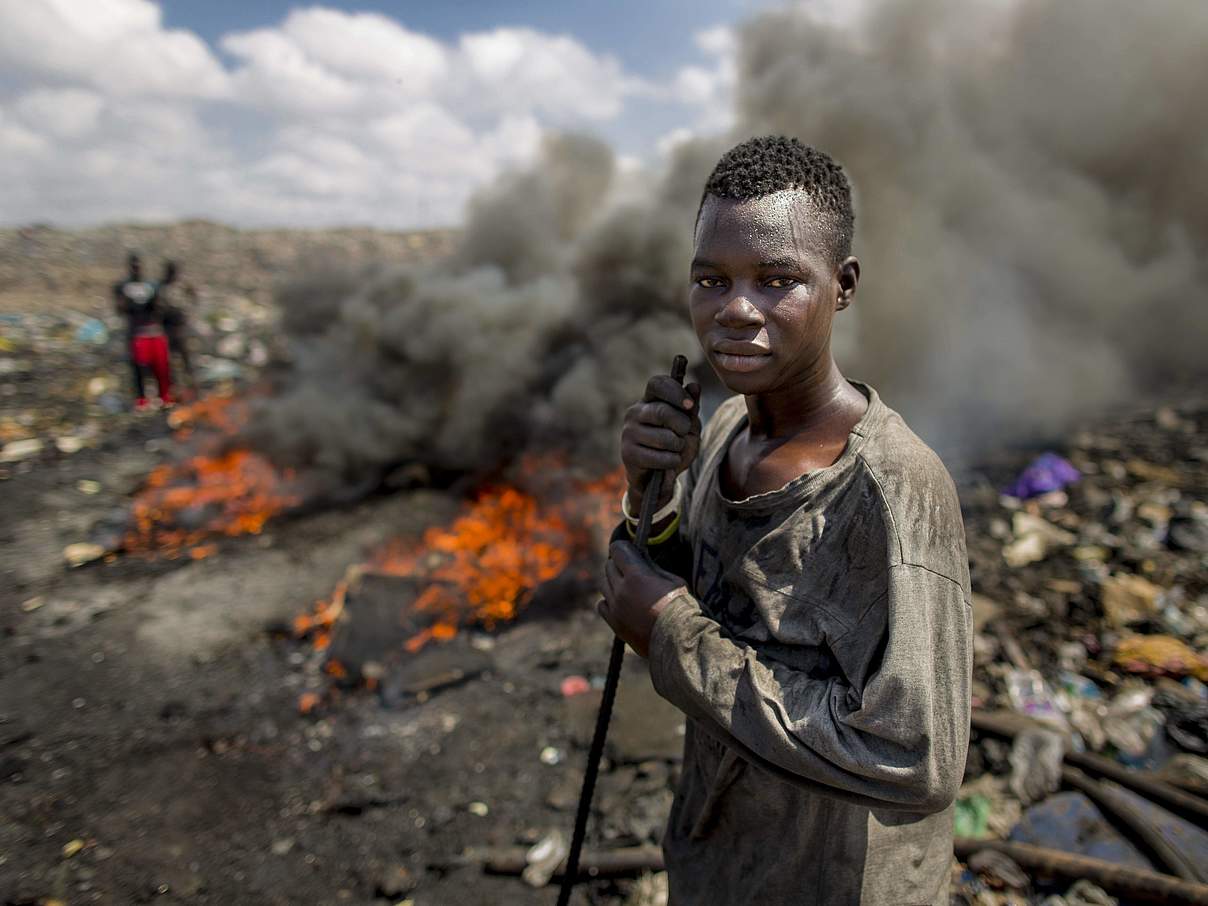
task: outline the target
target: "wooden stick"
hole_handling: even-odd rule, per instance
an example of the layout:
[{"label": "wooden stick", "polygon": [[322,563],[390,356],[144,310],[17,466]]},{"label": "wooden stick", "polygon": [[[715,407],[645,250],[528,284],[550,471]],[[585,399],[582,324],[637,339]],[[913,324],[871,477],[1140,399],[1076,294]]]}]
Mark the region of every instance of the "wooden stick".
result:
[{"label": "wooden stick", "polygon": [[[1031,845],[992,840],[955,838],[954,853],[964,862],[981,850],[995,850],[1009,857],[1031,874],[1070,880],[1086,878],[1113,895],[1126,896],[1142,902],[1166,903],[1172,906],[1208,906],[1208,886],[1145,870],[1121,866],[1106,861]],[[579,863],[579,877],[615,877],[664,870],[663,854],[657,847],[645,846],[605,851],[584,850]],[[520,875],[526,866],[526,849],[522,847],[468,849],[462,856],[432,866],[444,868],[478,865],[491,874]],[[560,877],[565,869],[565,859],[554,875]]]},{"label": "wooden stick", "polygon": [[1165,782],[1131,771],[1111,760],[1089,752],[1069,752],[1065,758],[1066,762],[1092,774],[1108,778],[1140,794],[1184,818],[1202,829],[1208,829],[1208,802]]},{"label": "wooden stick", "polygon": [[1110,822],[1113,818],[1127,833],[1136,837],[1159,867],[1164,867],[1167,872],[1185,880],[1203,882],[1208,879],[1202,876],[1195,865],[1190,863],[1150,822],[1147,815],[1139,813],[1135,805],[1120,794],[1119,787],[1112,788],[1109,781],[1094,780],[1076,768],[1062,767],[1062,780],[1066,785],[1080,791],[1105,813]]},{"label": "wooden stick", "polygon": [[[580,857],[576,880],[595,877],[615,877],[638,874],[647,871],[662,871],[664,866],[662,852],[658,847],[642,846],[603,851],[593,850],[583,850]],[[487,873],[506,875],[521,875],[527,864],[526,856],[527,850],[522,847],[500,847],[496,848],[471,848],[455,859],[432,866],[444,868],[478,865]],[[565,875],[567,859],[563,859],[553,875],[559,878]]]},{"label": "wooden stick", "polygon": [[1031,874],[1070,880],[1085,879],[1095,883],[1113,896],[1127,897],[1142,902],[1162,903],[1171,906],[1208,906],[1208,886],[1145,870],[1122,866],[1107,861],[1026,844],[966,838],[955,838],[954,851],[958,859],[965,862],[977,852],[989,849],[1006,855]]},{"label": "wooden stick", "polygon": [[[1208,803],[1167,783],[1130,770],[1109,759],[1087,752],[1066,752],[1065,762],[1096,776],[1106,777],[1140,794],[1201,828],[1208,828]],[[1011,739],[1024,729],[1031,727],[1052,729],[1025,716],[1009,713],[997,714],[976,710],[972,713],[971,724],[975,730]]]}]

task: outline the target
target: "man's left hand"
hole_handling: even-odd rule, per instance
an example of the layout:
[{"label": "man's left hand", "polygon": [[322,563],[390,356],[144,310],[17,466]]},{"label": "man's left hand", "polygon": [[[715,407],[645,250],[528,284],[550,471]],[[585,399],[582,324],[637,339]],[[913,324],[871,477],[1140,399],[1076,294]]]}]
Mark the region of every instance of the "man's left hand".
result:
[{"label": "man's left hand", "polygon": [[633,544],[625,541],[617,541],[611,545],[609,558],[604,569],[603,599],[598,606],[598,611],[618,636],[643,658],[648,656],[650,639],[656,619],[666,603],[665,597],[671,592],[686,585],[683,579],[656,566],[646,559]]}]

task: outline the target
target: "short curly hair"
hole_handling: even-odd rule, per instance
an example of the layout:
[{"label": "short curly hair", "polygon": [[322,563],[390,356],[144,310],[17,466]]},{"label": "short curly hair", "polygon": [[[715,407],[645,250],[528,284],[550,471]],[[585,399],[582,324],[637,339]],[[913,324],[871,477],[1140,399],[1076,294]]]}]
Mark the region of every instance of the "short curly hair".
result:
[{"label": "short curly hair", "polygon": [[722,155],[708,179],[701,197],[701,208],[708,196],[741,200],[756,198],[787,190],[801,190],[810,195],[819,212],[829,221],[833,234],[833,256],[836,264],[850,255],[854,231],[854,217],[850,185],[843,168],[828,155],[789,136],[760,136],[741,143]]}]

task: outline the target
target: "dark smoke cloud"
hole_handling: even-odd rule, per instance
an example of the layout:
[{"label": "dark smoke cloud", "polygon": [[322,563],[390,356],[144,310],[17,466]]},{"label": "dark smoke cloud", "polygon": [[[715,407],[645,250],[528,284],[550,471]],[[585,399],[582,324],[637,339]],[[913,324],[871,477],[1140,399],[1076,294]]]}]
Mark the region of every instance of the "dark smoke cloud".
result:
[{"label": "dark smoke cloud", "polygon": [[597,466],[614,460],[615,429],[626,406],[639,394],[651,369],[696,345],[683,317],[686,283],[681,271],[690,249],[690,214],[685,221],[680,197],[650,198],[640,207],[608,205],[614,157],[604,144],[579,136],[551,136],[534,171],[509,175],[473,201],[463,239],[449,258],[426,266],[309,280],[283,291],[283,326],[292,345],[292,367],[276,398],[259,406],[247,436],[277,462],[304,467],[312,479],[336,487],[365,480],[408,461],[451,470],[473,470],[502,465],[523,447],[562,448]]},{"label": "dark smoke cloud", "polygon": [[297,464],[335,484],[357,481],[409,460],[469,471],[496,465],[526,446],[561,446],[590,461],[612,461],[619,417],[654,369],[665,369],[674,352],[698,353],[684,312],[692,225],[702,183],[720,152],[735,141],[760,133],[792,134],[833,154],[852,174],[857,200],[856,252],[865,264],[859,300],[838,320],[836,349],[846,374],[869,380],[933,442],[945,448],[1048,430],[1086,407],[1100,406],[1169,380],[1202,374],[1207,331],[1208,145],[1202,90],[1208,81],[1208,5],[1198,0],[1071,0],[983,5],[947,0],[885,0],[865,4],[859,20],[837,26],[800,8],[759,16],[741,30],[736,130],[730,136],[682,144],[663,173],[639,177],[640,191],[617,192],[611,151],[593,139],[552,136],[534,170],[507,176],[472,202],[460,247],[447,259],[425,267],[307,280],[281,296],[294,365],[279,397],[259,412],[251,438],[279,461]]},{"label": "dark smoke cloud", "polygon": [[1208,76],[1208,5],[1195,0],[1165,0],[1144,4],[1099,0],[978,4],[949,0],[868,3],[858,22],[841,26],[819,22],[798,11],[766,15],[749,24],[742,34],[737,104],[741,135],[790,133],[833,154],[849,170],[857,191],[857,252],[866,267],[858,301],[843,326],[841,363],[848,373],[869,379],[933,441],[948,447],[1055,428],[1081,408],[1099,406],[1173,378],[1202,374],[1208,313],[1204,304],[1208,242],[1208,117],[1202,95]]}]

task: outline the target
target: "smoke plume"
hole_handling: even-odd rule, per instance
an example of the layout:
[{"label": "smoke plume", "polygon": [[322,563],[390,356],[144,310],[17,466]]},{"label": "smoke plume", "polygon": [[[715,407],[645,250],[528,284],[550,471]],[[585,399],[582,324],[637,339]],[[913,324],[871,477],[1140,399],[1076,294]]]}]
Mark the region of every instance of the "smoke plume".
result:
[{"label": "smoke plume", "polygon": [[683,317],[691,222],[682,216],[683,199],[663,192],[637,206],[609,203],[614,157],[603,143],[579,136],[551,136],[535,169],[508,176],[473,201],[462,240],[448,258],[425,266],[308,280],[282,292],[283,324],[292,346],[292,367],[278,395],[258,408],[249,439],[280,463],[300,466],[331,487],[361,481],[405,462],[418,462],[449,470],[472,471],[501,465],[525,448],[563,449],[596,467],[614,461],[615,430],[626,407],[639,395],[652,368],[667,367],[675,353],[697,345]]},{"label": "smoke plume", "polygon": [[1198,0],[1017,2],[980,5],[950,0],[879,0],[841,25],[798,8],[759,16],[741,29],[734,133],[681,145],[664,172],[638,177],[641,191],[618,191],[611,151],[591,138],[552,136],[534,169],[506,177],[472,203],[461,244],[449,258],[423,267],[310,280],[283,293],[284,325],[293,349],[292,371],[278,398],[258,415],[252,438],[276,458],[345,484],[409,460],[469,471],[503,462],[522,447],[555,446],[600,463],[613,460],[619,419],[653,370],[666,368],[674,352],[698,352],[685,316],[692,224],[703,181],[720,152],[738,140],[764,132],[793,135],[832,154],[853,177],[857,208],[856,252],[865,267],[857,304],[838,318],[836,349],[844,373],[870,381],[932,442],[944,449],[1049,430],[1077,412],[1203,372],[1208,258],[1208,149],[1202,87],[1208,84],[1208,6]]},{"label": "smoke plume", "polygon": [[850,171],[857,194],[856,252],[864,263],[864,279],[843,336],[845,372],[868,378],[933,442],[948,447],[1053,429],[1085,407],[1095,407],[1204,371],[1208,234],[1208,128],[1202,89],[1208,82],[1208,6],[1195,0],[1166,0],[1144,5],[1098,0],[977,4],[949,0],[871,3],[854,25],[826,25],[794,11],[754,20],[743,32],[737,104],[742,134],[788,133],[828,151]]}]

